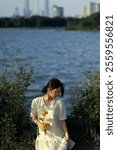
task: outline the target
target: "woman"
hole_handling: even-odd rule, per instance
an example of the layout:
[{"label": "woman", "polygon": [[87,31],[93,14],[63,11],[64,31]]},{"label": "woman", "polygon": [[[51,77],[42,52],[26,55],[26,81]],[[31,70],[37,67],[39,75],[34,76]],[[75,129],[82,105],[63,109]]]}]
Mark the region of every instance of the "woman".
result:
[{"label": "woman", "polygon": [[42,90],[42,91],[44,94],[43,96],[35,98],[32,102],[31,109],[31,115],[30,115],[33,121],[39,128],[39,135],[37,136],[35,146],[36,150],[67,150],[69,141],[69,136],[65,120],[67,119],[65,106],[61,100],[56,97],[60,95],[63,97],[64,95],[64,90],[63,83],[59,80],[55,78],[54,78],[50,80],[49,80],[47,84]]}]

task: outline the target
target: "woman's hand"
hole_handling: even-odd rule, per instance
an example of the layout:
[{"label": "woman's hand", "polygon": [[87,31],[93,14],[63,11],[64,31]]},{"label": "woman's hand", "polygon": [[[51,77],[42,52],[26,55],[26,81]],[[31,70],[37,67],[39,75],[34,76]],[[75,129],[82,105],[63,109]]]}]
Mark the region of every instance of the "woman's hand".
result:
[{"label": "woman's hand", "polygon": [[67,142],[69,148],[70,142],[70,138],[65,136],[66,137],[64,137]]},{"label": "woman's hand", "polygon": [[67,142],[69,142],[70,138],[69,140],[69,137],[65,137],[67,136],[64,137]]},{"label": "woman's hand", "polygon": [[45,131],[46,130],[44,124],[39,122],[37,123],[39,124],[37,124],[39,128],[43,131]]},{"label": "woman's hand", "polygon": [[50,126],[50,124],[48,123],[42,123],[38,120],[36,118],[32,117],[33,122],[43,131],[46,131]]}]

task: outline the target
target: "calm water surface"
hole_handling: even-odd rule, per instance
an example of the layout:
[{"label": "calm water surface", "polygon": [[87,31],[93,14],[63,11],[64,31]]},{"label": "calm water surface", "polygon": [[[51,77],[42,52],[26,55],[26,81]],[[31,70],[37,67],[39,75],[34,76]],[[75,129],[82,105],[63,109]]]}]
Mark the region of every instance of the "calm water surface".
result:
[{"label": "calm water surface", "polygon": [[48,79],[56,77],[63,81],[66,89],[66,93],[69,93],[67,87],[75,81],[80,80],[85,73],[87,69],[95,70],[99,69],[99,32],[72,31],[66,31],[59,29],[45,29],[41,30],[37,29],[1,29],[0,32],[0,72],[5,68],[11,68],[15,67],[17,63],[23,64],[28,69],[33,68],[34,73],[32,77],[34,81],[28,90],[26,94],[29,98],[30,101],[39,94],[42,88],[46,83]]}]

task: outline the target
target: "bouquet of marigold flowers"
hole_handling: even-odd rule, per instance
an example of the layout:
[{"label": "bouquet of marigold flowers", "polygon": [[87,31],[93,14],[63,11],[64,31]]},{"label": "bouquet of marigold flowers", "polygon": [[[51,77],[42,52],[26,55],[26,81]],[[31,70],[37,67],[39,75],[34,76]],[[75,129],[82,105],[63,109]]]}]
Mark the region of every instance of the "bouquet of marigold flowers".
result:
[{"label": "bouquet of marigold flowers", "polygon": [[45,117],[48,113],[46,110],[42,112],[41,113],[41,114],[38,118],[38,120],[42,123],[43,123],[45,131],[46,134],[46,130],[50,127],[50,124],[44,121]]}]

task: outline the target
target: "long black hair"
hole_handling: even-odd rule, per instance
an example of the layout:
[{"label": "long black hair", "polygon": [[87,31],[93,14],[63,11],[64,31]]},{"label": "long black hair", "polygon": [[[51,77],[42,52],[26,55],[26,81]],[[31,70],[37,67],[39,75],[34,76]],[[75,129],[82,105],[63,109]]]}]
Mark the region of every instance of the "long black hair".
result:
[{"label": "long black hair", "polygon": [[42,89],[42,93],[47,93],[47,90],[48,88],[55,89],[60,87],[61,89],[61,97],[65,96],[64,95],[64,86],[62,82],[56,78],[52,78],[52,79],[48,81],[47,85],[43,87],[45,88]]}]

